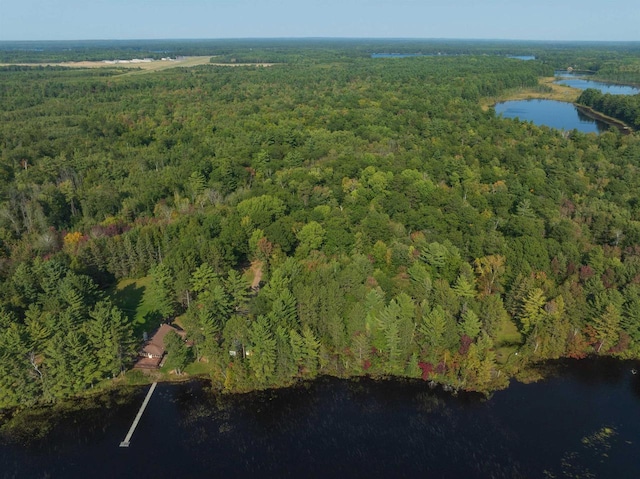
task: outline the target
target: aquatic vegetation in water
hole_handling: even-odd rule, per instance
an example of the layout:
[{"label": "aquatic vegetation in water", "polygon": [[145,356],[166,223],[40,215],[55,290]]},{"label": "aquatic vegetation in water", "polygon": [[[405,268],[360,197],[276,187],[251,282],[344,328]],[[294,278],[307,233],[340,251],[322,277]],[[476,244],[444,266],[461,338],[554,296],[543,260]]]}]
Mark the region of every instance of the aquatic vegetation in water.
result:
[{"label": "aquatic vegetation in water", "polygon": [[608,427],[603,427],[589,436],[583,437],[581,441],[584,447],[594,454],[603,458],[607,458],[612,446],[611,444],[611,440],[616,434],[615,429]]},{"label": "aquatic vegetation in water", "polygon": [[550,479],[560,477],[579,479],[590,479],[598,477],[586,465],[586,458],[599,458],[599,463],[604,463],[609,457],[609,452],[612,448],[612,440],[617,434],[616,430],[611,427],[604,426],[593,433],[583,437],[580,441],[582,445],[582,451],[572,451],[565,453],[561,460],[561,474],[557,475],[552,471],[544,471],[545,477]]}]

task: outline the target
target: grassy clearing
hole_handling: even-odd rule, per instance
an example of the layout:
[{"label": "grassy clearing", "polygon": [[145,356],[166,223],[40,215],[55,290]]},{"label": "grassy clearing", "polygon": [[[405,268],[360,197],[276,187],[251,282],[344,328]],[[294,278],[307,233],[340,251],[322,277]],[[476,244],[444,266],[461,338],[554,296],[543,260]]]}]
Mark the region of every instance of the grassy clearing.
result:
[{"label": "grassy clearing", "polygon": [[152,300],[149,293],[149,287],[152,280],[151,276],[147,276],[139,279],[129,279],[121,280],[115,287],[111,288],[108,292],[114,302],[128,317],[132,322],[136,337],[141,336],[144,331],[151,332],[160,325],[160,318],[155,314]]},{"label": "grassy clearing", "polygon": [[254,289],[258,287],[262,279],[263,275],[263,265],[262,261],[255,260],[251,264],[250,268],[246,269],[243,274],[245,279]]},{"label": "grassy clearing", "polygon": [[213,371],[213,367],[210,363],[199,361],[201,362],[194,362],[187,365],[184,371],[187,375],[194,376],[198,376],[209,375]]},{"label": "grassy clearing", "polygon": [[496,359],[499,364],[505,364],[511,356],[515,355],[523,341],[522,336],[518,330],[516,324],[511,320],[505,319],[502,323],[498,332],[496,342]]},{"label": "grassy clearing", "polygon": [[555,83],[557,79],[556,77],[547,77],[540,79],[538,86],[533,88],[522,88],[509,90],[502,95],[495,97],[489,97],[482,100],[481,105],[485,111],[497,103],[505,101],[537,99],[546,99],[574,103],[580,95],[582,91],[571,87]]},{"label": "grassy clearing", "polygon": [[158,375],[153,371],[129,370],[118,380],[121,383],[128,386],[141,386],[149,384],[156,380]]}]

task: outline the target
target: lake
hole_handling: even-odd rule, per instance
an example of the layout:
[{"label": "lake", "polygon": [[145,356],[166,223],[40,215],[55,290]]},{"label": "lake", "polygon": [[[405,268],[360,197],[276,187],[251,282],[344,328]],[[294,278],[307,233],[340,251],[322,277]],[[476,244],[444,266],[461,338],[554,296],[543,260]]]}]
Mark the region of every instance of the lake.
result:
[{"label": "lake", "polygon": [[593,119],[581,113],[573,104],[559,101],[534,99],[535,100],[518,100],[502,102],[495,105],[494,108],[497,114],[507,118],[518,118],[523,121],[530,121],[539,126],[545,125],[554,128],[566,130],[571,130],[575,129],[587,133],[591,132],[598,133],[608,130],[611,126],[601,121]]},{"label": "lake", "polygon": [[536,57],[532,55],[507,55],[508,58],[517,59],[525,61],[531,61],[536,59]]},{"label": "lake", "polygon": [[373,53],[370,58],[406,58],[426,56],[435,56],[433,55],[425,55],[418,53],[412,53],[414,54],[408,53]]},{"label": "lake", "polygon": [[600,359],[556,362],[547,365],[547,380],[527,385],[515,382],[506,390],[498,391],[488,400],[479,395],[461,393],[455,397],[422,381],[390,381],[322,379],[292,388],[241,395],[215,395],[208,392],[206,382],[158,385],[128,449],[118,447],[148,388],[140,388],[126,403],[105,408],[68,414],[44,439],[17,445],[6,438],[0,449],[0,474],[1,478],[26,477],[103,478],[124,477],[175,478],[224,477],[234,478],[279,477],[312,478],[328,477],[531,478],[571,477],[632,478],[640,471],[640,376],[630,372],[638,364]]},{"label": "lake", "polygon": [[603,93],[615,94],[618,95],[635,95],[640,93],[640,89],[631,86],[623,85],[619,85],[595,81],[584,78],[585,77],[575,76],[565,78],[559,77],[562,78],[554,83],[556,83],[574,88],[583,90],[589,88],[597,89]]}]

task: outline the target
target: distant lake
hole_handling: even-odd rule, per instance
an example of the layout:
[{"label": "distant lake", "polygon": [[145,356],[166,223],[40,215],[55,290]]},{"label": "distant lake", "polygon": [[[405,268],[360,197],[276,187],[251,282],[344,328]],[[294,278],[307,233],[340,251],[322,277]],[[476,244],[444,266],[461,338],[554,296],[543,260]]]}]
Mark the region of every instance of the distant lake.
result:
[{"label": "distant lake", "polygon": [[508,58],[519,59],[519,60],[528,61],[535,60],[536,58],[535,56],[531,55],[507,55]]},{"label": "distant lake", "polygon": [[539,126],[545,125],[556,129],[569,130],[575,129],[587,133],[591,132],[598,133],[608,130],[611,126],[598,120],[595,120],[581,113],[573,104],[552,100],[545,100],[536,99],[532,100],[522,100],[508,101],[496,104],[494,108],[497,114],[507,118],[518,118],[522,121],[530,121]]},{"label": "distant lake", "polygon": [[477,394],[460,393],[456,398],[422,381],[320,379],[291,388],[238,395],[211,394],[205,381],[159,385],[134,435],[129,448],[118,448],[148,388],[141,388],[125,403],[90,411],[73,411],[43,439],[24,444],[0,440],[0,478],[86,478],[95,479],[121,477],[160,478],[365,478],[489,478],[524,479],[572,477],[589,478],[636,478],[640,469],[640,374],[634,376],[630,370],[639,364],[600,358],[595,360],[553,362],[546,366],[547,380],[532,384],[512,383],[508,389],[496,392],[489,400]]},{"label": "distant lake", "polygon": [[556,83],[583,90],[589,88],[597,89],[603,93],[606,93],[620,95],[634,95],[640,93],[640,89],[630,86],[613,84],[590,80],[579,76],[568,78],[564,78],[556,81]]},{"label": "distant lake", "polygon": [[410,54],[404,53],[373,53],[372,55],[371,53],[371,58],[405,58],[425,56],[434,56],[432,55],[425,55],[417,53]]},{"label": "distant lake", "polygon": [[587,77],[592,75],[594,74],[589,72],[575,71],[560,70],[556,70],[554,71],[554,75],[555,77],[564,78],[571,78],[580,77],[578,78]]}]

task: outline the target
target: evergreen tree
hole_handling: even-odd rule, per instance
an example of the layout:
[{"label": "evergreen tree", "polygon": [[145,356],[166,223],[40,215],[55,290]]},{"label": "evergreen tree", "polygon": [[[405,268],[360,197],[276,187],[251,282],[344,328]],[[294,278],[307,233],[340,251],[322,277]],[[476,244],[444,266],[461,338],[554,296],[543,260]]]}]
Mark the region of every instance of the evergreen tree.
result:
[{"label": "evergreen tree", "polygon": [[224,281],[224,286],[227,293],[231,300],[231,308],[236,311],[241,311],[246,308],[249,298],[249,285],[241,275],[236,270],[232,269],[228,273],[227,277]]},{"label": "evergreen tree", "polygon": [[519,317],[523,334],[528,334],[531,330],[544,316],[544,311],[542,308],[546,302],[544,292],[539,288],[533,288],[524,299],[521,305]]},{"label": "evergreen tree", "polygon": [[178,375],[181,375],[184,369],[190,360],[190,351],[181,337],[174,331],[169,331],[164,338],[164,343],[167,355],[165,366],[170,370],[175,370]]},{"label": "evergreen tree", "polygon": [[277,326],[275,334],[275,339],[277,356],[275,368],[275,377],[278,382],[285,382],[296,376],[298,371],[298,366],[291,343],[291,339],[288,331],[282,326]]},{"label": "evergreen tree", "polygon": [[461,333],[467,336],[472,339],[475,339],[479,334],[481,330],[481,324],[479,319],[475,312],[471,309],[467,309],[462,315],[462,320],[460,324],[460,329]]},{"label": "evergreen tree", "polygon": [[276,342],[265,316],[259,316],[250,327],[249,332],[250,349],[248,353],[249,357],[249,363],[257,382],[258,386],[265,386],[269,384],[272,379],[275,372],[276,356]]},{"label": "evergreen tree", "polygon": [[317,375],[320,344],[313,332],[308,326],[305,326],[302,331],[303,344],[302,351],[302,362],[307,374],[313,376]]},{"label": "evergreen tree", "polygon": [[161,263],[153,268],[150,272],[152,278],[152,282],[150,286],[150,295],[153,300],[153,304],[155,309],[162,318],[170,318],[175,312],[177,305],[175,298],[175,293],[172,286],[173,282],[170,269],[165,264]]},{"label": "evergreen tree", "polygon": [[272,308],[269,317],[273,326],[281,326],[287,330],[295,329],[299,328],[299,322],[297,312],[297,306],[296,299],[292,293],[288,289],[284,289],[280,293],[274,300],[272,304]]}]

